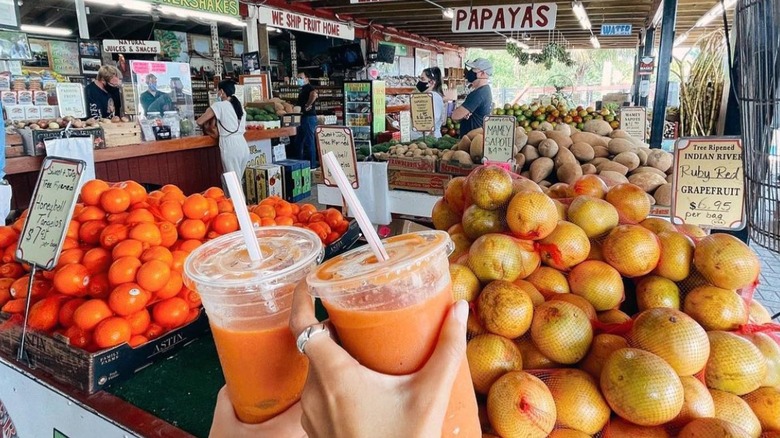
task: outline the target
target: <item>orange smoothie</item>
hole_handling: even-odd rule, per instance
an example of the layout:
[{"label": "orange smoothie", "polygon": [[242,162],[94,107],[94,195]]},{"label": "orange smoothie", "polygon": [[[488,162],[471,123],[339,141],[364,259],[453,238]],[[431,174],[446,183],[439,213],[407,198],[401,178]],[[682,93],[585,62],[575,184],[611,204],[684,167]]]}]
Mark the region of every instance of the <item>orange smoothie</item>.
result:
[{"label": "orange smoothie", "polygon": [[[280,325],[268,329],[243,331],[223,329],[211,323],[211,327],[227,386],[228,392],[238,418],[244,423],[259,423],[267,420],[284,411],[299,400],[308,373],[308,359],[298,351],[286,320],[282,320]],[[262,360],[244,360],[249,358],[262,358]]]}]

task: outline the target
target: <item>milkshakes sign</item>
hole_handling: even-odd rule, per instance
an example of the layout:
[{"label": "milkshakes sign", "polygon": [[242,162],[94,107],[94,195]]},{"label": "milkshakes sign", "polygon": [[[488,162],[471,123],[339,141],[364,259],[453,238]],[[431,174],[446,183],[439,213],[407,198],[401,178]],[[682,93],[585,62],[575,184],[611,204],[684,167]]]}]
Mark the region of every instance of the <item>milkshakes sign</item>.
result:
[{"label": "milkshakes sign", "polygon": [[481,6],[455,8],[455,16],[452,22],[452,32],[459,33],[514,31],[528,31],[551,30],[555,28],[557,9],[557,3],[534,3],[521,5]]},{"label": "milkshakes sign", "polygon": [[353,28],[344,23],[322,19],[317,17],[301,14],[280,9],[265,7],[258,7],[258,19],[260,23],[279,28],[282,28],[304,32],[335,38],[350,40],[354,40],[355,32]]},{"label": "milkshakes sign", "polygon": [[[217,14],[237,17],[239,14],[239,0],[150,0],[146,0],[147,2],[176,7],[203,12],[208,12]],[[116,2],[121,4],[121,1]]]}]

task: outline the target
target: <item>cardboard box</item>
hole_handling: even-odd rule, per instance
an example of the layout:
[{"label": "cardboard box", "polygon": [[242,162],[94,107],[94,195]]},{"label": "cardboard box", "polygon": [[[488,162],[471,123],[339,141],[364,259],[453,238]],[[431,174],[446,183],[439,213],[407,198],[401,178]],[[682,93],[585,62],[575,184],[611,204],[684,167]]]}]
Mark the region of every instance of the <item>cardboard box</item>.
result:
[{"label": "cardboard box", "polygon": [[447,174],[415,172],[398,170],[389,170],[388,175],[389,189],[397,189],[429,193],[432,195],[443,195],[444,191],[452,176]]},{"label": "cardboard box", "polygon": [[55,119],[58,117],[58,108],[55,106],[51,106],[48,105],[44,106],[40,106],[41,116],[42,119],[50,120]]},{"label": "cardboard box", "polygon": [[249,149],[251,157],[249,163],[249,164],[258,165],[271,164],[275,161],[272,158],[272,146],[270,140],[259,140],[248,142]]},{"label": "cardboard box", "polygon": [[9,106],[4,105],[6,116],[7,119],[13,121],[25,121],[25,107],[18,105],[7,105]]},{"label": "cardboard box", "polygon": [[249,164],[245,170],[245,179],[244,183],[245,187],[246,200],[248,204],[257,204],[262,200],[270,196],[278,196],[283,197],[284,193],[283,189],[282,166],[271,164]]},{"label": "cardboard box", "polygon": [[300,126],[301,122],[301,114],[292,113],[281,116],[281,126],[286,127],[295,127]]},{"label": "cardboard box", "polygon": [[437,171],[437,162],[434,160],[425,160],[421,158],[414,158],[392,157],[387,160],[389,170],[400,170],[433,173]]},{"label": "cardboard box", "polygon": [[[28,128],[24,128],[17,131],[21,134],[26,156],[27,155],[35,156],[40,155],[45,155],[45,140],[57,138],[61,138],[64,129],[50,130],[46,129],[32,130]],[[71,137],[87,137],[92,136],[94,149],[101,149],[105,148],[105,139],[103,129],[99,127],[91,127],[93,128],[71,129]]]},{"label": "cardboard box", "polygon": [[14,91],[2,91],[0,94],[0,99],[4,108],[11,105],[17,105],[18,101],[17,100],[17,93]]},{"label": "cardboard box", "polygon": [[324,255],[325,261],[350,249],[361,236],[361,230],[356,220],[352,220],[347,230],[340,238],[325,247]]},{"label": "cardboard box", "polygon": [[48,92],[44,91],[34,91],[33,94],[33,104],[39,106],[48,105]]},{"label": "cardboard box", "polygon": [[41,111],[40,106],[27,105],[26,107],[25,105],[25,119],[28,120],[39,120],[42,118],[41,115]]},{"label": "cardboard box", "polygon": [[[131,348],[127,343],[94,353],[70,346],[64,338],[51,336],[42,332],[27,331],[25,349],[32,366],[50,374],[57,380],[73,386],[87,393],[94,393],[109,384],[124,380],[156,361],[170,358],[180,349],[189,344],[208,331],[208,321],[204,310],[197,319],[184,326],[169,332],[136,348]],[[0,352],[9,357],[16,358],[22,329],[20,324],[7,314],[0,314],[0,323],[4,327],[0,332]]]},{"label": "cardboard box", "polygon": [[324,179],[322,170],[318,168],[319,169],[312,170],[311,173],[311,183],[314,184],[324,184]]},{"label": "cardboard box", "polygon": [[445,174],[461,176],[466,176],[470,174],[474,169],[480,166],[479,164],[462,164],[456,161],[440,161],[438,165],[438,172]]},{"label": "cardboard box", "polygon": [[23,105],[33,105],[34,101],[33,100],[33,92],[28,90],[21,90],[17,92],[18,104]]},{"label": "cardboard box", "polygon": [[290,202],[297,202],[307,198],[311,195],[311,187],[310,162],[303,160],[283,160],[276,163],[282,167],[282,174],[284,185],[284,199]]}]

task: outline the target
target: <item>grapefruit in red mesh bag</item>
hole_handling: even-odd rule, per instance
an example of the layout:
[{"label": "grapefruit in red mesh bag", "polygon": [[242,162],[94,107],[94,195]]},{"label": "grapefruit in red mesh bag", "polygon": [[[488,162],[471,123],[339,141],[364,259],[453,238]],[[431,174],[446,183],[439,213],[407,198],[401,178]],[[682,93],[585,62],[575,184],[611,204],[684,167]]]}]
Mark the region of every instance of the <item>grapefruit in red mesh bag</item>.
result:
[{"label": "grapefruit in red mesh bag", "polygon": [[540,264],[539,254],[529,245],[524,245],[518,240],[504,234],[487,234],[477,239],[469,248],[468,266],[481,282],[485,283],[495,280],[513,281],[519,278],[524,278],[536,270]]},{"label": "grapefruit in red mesh bag", "polygon": [[603,333],[595,336],[592,342],[591,348],[584,360],[580,362],[579,366],[583,371],[587,372],[596,379],[600,379],[601,373],[605,362],[612,353],[623,348],[628,348],[629,346],[627,341],[624,337],[612,334],[607,334]]},{"label": "grapefruit in red mesh bag", "polygon": [[571,190],[575,196],[582,196],[580,195],[588,196],[600,199],[603,199],[606,195],[608,188],[606,184],[602,179],[595,175],[585,175],[579,179],[571,186]]},{"label": "grapefruit in red mesh bag", "polygon": [[490,233],[500,233],[506,231],[506,221],[505,214],[500,210],[486,210],[474,205],[467,207],[461,220],[464,232],[468,238],[473,240]]},{"label": "grapefruit in red mesh bag", "polygon": [[444,198],[448,205],[458,212],[463,213],[465,209],[465,202],[466,198],[464,189],[466,178],[461,176],[460,177],[456,177],[449,181],[445,189]]},{"label": "grapefruit in red mesh bag", "polygon": [[619,417],[614,417],[605,429],[603,436],[605,438],[669,438],[670,436],[663,426],[642,426],[631,423]]},{"label": "grapefruit in red mesh bag", "polygon": [[744,243],[735,237],[728,234],[719,233],[707,236],[699,241],[694,252],[693,262],[697,269],[712,285],[726,289],[738,289],[753,285],[758,277],[760,266],[760,261],[755,253]]},{"label": "grapefruit in red mesh bag", "polygon": [[579,227],[571,222],[559,221],[553,232],[543,239],[539,240],[537,245],[543,263],[549,266],[562,271],[567,271],[573,267],[586,259],[590,251],[590,241],[584,231]]},{"label": "grapefruit in red mesh bag", "polygon": [[559,218],[558,210],[552,199],[543,193],[533,192],[524,192],[514,196],[507,207],[506,220],[509,228],[516,237],[529,240],[538,240],[548,236],[556,228]]},{"label": "grapefruit in red mesh bag", "polygon": [[760,386],[775,387],[780,388],[780,344],[767,333],[755,333],[743,336],[748,339],[758,348],[765,358],[767,366],[767,372],[764,380]]},{"label": "grapefruit in red mesh bag", "polygon": [[500,377],[510,371],[519,371],[523,369],[523,362],[521,352],[513,342],[501,336],[490,334],[484,334],[475,337],[468,341],[466,353],[472,380],[476,391],[482,394],[487,394],[493,383]]},{"label": "grapefruit in red mesh bag", "polygon": [[589,320],[593,321],[597,320],[597,313],[593,305],[584,298],[580,296],[570,293],[565,294],[554,294],[549,297],[547,301],[562,301],[570,303],[576,306],[585,313]]},{"label": "grapefruit in red mesh bag", "polygon": [[658,264],[652,273],[673,281],[682,281],[690,275],[690,269],[692,264],[694,249],[694,244],[692,240],[684,234],[674,231],[663,231],[657,234],[661,250],[661,256]]},{"label": "grapefruit in red mesh bag", "polygon": [[745,438],[750,436],[746,431],[732,423],[718,418],[700,418],[692,421],[683,428],[678,435],[678,438]]},{"label": "grapefruit in red mesh bag", "polygon": [[568,213],[569,205],[562,202],[556,199],[553,200],[553,201],[557,209],[558,213],[559,220],[563,220],[563,221],[567,220],[568,216]]},{"label": "grapefruit in red mesh bag", "polygon": [[480,166],[470,173],[466,181],[467,191],[470,195],[472,202],[481,208],[489,210],[496,210],[506,205],[512,196],[513,188],[512,178],[506,170],[496,166]]},{"label": "grapefruit in red mesh bag", "polygon": [[569,285],[572,293],[582,297],[589,301],[597,311],[603,311],[615,308],[621,303],[624,297],[624,285],[620,273],[608,264],[600,261],[591,260],[587,260],[574,267],[569,274]]},{"label": "grapefruit in red mesh bag", "polygon": [[567,217],[569,221],[582,228],[589,238],[596,238],[605,235],[618,225],[619,221],[618,212],[612,204],[603,200],[587,196],[579,196],[572,201],[567,210]]},{"label": "grapefruit in red mesh bag", "polygon": [[524,335],[530,327],[534,311],[532,299],[519,286],[507,281],[493,281],[484,287],[477,300],[477,315],[483,327],[492,333],[511,339]]},{"label": "grapefruit in red mesh bag", "polygon": [[591,239],[591,250],[588,255],[587,260],[593,260],[604,261],[603,252],[601,242]]},{"label": "grapefruit in red mesh bag", "polygon": [[542,193],[543,191],[541,187],[538,184],[531,180],[526,178],[516,178],[512,180],[512,193],[514,197],[517,193],[526,192],[535,192]]},{"label": "grapefruit in red mesh bag", "polygon": [[589,438],[592,436],[585,433],[577,430],[571,429],[555,429],[547,438]]},{"label": "grapefruit in red mesh bag", "polygon": [[679,310],[667,308],[655,308],[641,312],[635,319],[629,337],[629,341],[633,346],[653,353],[665,360],[675,371],[680,376],[690,376],[702,370],[707,363],[710,353],[710,344],[705,330],[693,319]]},{"label": "grapefruit in red mesh bag", "polygon": [[556,406],[550,391],[542,381],[533,375],[520,371],[514,371],[506,374],[497,380],[490,389],[487,401],[487,407],[490,423],[497,433],[503,438],[546,438],[553,429],[557,418]]},{"label": "grapefruit in red mesh bag", "polygon": [[545,356],[556,362],[564,364],[573,364],[581,360],[589,350],[593,335],[590,321],[586,313],[573,304],[561,301],[549,301],[535,308],[530,332],[533,342]]},{"label": "grapefruit in red mesh bag", "polygon": [[707,330],[735,330],[742,324],[748,323],[747,305],[740,296],[733,291],[711,286],[699,286],[688,293],[684,298],[683,310]]},{"label": "grapefruit in red mesh bag", "polygon": [[548,196],[554,199],[564,199],[572,197],[571,187],[566,183],[559,182],[550,186],[547,192]]},{"label": "grapefruit in red mesh bag", "polygon": [[676,226],[672,224],[669,220],[653,217],[649,217],[641,222],[640,225],[657,234],[663,231],[677,231]]},{"label": "grapefruit in red mesh bag", "polygon": [[711,392],[715,408],[715,417],[729,422],[741,428],[752,438],[758,438],[762,433],[761,425],[758,418],[753,412],[748,404],[738,396],[728,392],[712,389]]},{"label": "grapefruit in red mesh bag", "polygon": [[472,241],[463,233],[455,233],[450,236],[453,243],[454,247],[453,251],[447,259],[452,263],[456,263],[462,256],[467,255],[471,245]]},{"label": "grapefruit in red mesh bag", "polygon": [[612,187],[606,195],[605,199],[616,208],[620,217],[621,223],[632,224],[638,224],[647,218],[650,212],[651,206],[650,200],[644,190],[634,184],[624,183]]},{"label": "grapefruit in red mesh bag", "polygon": [[657,237],[652,232],[638,225],[621,225],[611,231],[602,245],[602,249],[605,261],[612,266],[625,277],[631,278],[646,275],[656,267],[660,258],[661,249]]},{"label": "grapefruit in red mesh bag", "polygon": [[679,377],[668,363],[655,354],[637,348],[626,348],[614,352],[607,360],[602,370],[600,384],[603,393],[611,408],[621,417],[633,423],[644,426],[656,426],[669,422],[680,413],[684,400],[684,391]]},{"label": "grapefruit in red mesh bag", "polygon": [[535,307],[541,304],[545,301],[544,297],[534,285],[526,280],[519,279],[512,282],[517,286],[521,288],[531,299],[534,306]]},{"label": "grapefruit in red mesh bag", "polygon": [[679,310],[681,306],[680,291],[676,283],[663,277],[653,275],[649,275],[640,279],[636,286],[636,295],[637,305],[640,312],[652,308],[670,308]]},{"label": "grapefruit in red mesh bag", "polygon": [[438,230],[447,230],[451,227],[461,222],[461,214],[448,205],[444,199],[442,198],[435,203],[432,210],[431,216],[434,227]]},{"label": "grapefruit in red mesh bag", "polygon": [[515,343],[520,350],[523,358],[523,368],[527,370],[540,369],[560,368],[564,366],[553,361],[542,353],[536,346],[529,335],[516,339]]},{"label": "grapefruit in red mesh bag", "polygon": [[698,240],[708,236],[708,233],[698,226],[693,224],[683,224],[679,225],[676,225],[678,231],[683,233],[695,240]]},{"label": "grapefruit in red mesh bag", "polygon": [[561,369],[542,373],[535,373],[548,386],[555,402],[557,414],[556,427],[579,430],[590,435],[598,433],[607,423],[611,414],[611,410],[604,399],[594,378],[584,371],[573,369]]},{"label": "grapefruit in red mesh bag", "polygon": [[565,275],[559,271],[553,268],[541,266],[525,279],[536,287],[541,294],[546,297],[556,293],[561,294],[570,292],[569,285]]},{"label": "grapefruit in red mesh bag", "polygon": [[749,299],[749,305],[748,310],[750,322],[752,324],[767,324],[772,322],[771,314],[769,312],[761,303],[754,299]]},{"label": "grapefruit in red mesh bag", "polygon": [[763,354],[753,343],[734,333],[722,331],[708,331],[711,352],[705,371],[706,384],[710,388],[729,392],[738,395],[744,395],[757,389],[764,381],[767,371],[767,361]]},{"label": "grapefruit in red mesh bag", "polygon": [[463,300],[470,302],[475,300],[481,291],[481,285],[479,280],[467,266],[455,264],[450,264],[449,269],[452,285],[452,293],[454,301]]},{"label": "grapefruit in red mesh bag", "polygon": [[684,403],[680,413],[670,424],[676,427],[681,427],[698,418],[707,418],[715,416],[715,408],[711,393],[704,383],[694,376],[685,376],[681,378],[684,391]]},{"label": "grapefruit in red mesh bag", "polygon": [[598,319],[600,323],[607,324],[618,324],[627,322],[631,319],[629,315],[622,311],[618,309],[611,309],[606,311],[598,312]]},{"label": "grapefruit in red mesh bag", "polygon": [[762,387],[742,397],[747,403],[758,419],[764,432],[780,432],[780,389],[772,387]]}]

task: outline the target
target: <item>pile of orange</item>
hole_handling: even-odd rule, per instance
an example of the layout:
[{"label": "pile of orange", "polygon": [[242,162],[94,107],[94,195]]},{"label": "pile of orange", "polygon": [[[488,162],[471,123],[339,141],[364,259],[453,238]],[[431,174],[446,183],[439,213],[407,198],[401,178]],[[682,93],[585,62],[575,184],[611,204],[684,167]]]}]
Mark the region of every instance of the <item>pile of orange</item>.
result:
[{"label": "pile of orange", "polygon": [[250,216],[262,226],[284,225],[308,228],[317,234],[325,246],[337,240],[345,233],[349,226],[349,221],[344,218],[341,212],[336,209],[331,208],[318,212],[315,206],[311,204],[304,204],[300,205],[288,202],[277,196],[273,196],[263,200],[257,205],[249,206]]},{"label": "pile of orange", "polygon": [[[239,226],[231,204],[221,189],[213,187],[200,194],[186,195],[175,185],[167,185],[148,194],[143,186],[133,181],[110,184],[100,180],[91,180],[82,187],[80,203],[76,205],[56,269],[36,274],[32,294],[32,304],[28,319],[31,329],[64,335],[75,346],[94,351],[125,343],[135,347],[198,318],[201,304],[199,295],[185,286],[182,280],[183,263],[189,253],[206,240],[238,230]],[[21,315],[24,311],[30,268],[15,261],[14,254],[26,213],[11,226],[0,227],[0,311]]]}]

